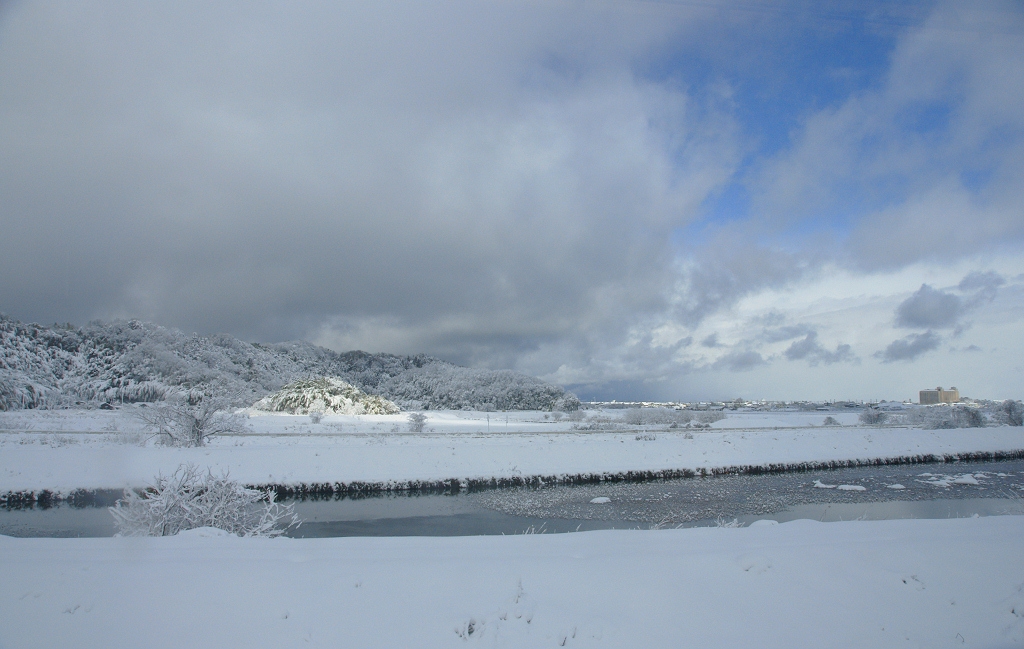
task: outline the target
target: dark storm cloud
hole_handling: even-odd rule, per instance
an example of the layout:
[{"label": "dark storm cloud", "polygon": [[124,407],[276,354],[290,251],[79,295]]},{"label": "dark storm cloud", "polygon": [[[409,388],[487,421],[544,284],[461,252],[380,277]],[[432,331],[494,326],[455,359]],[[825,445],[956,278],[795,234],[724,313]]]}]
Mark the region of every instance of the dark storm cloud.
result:
[{"label": "dark storm cloud", "polygon": [[633,75],[632,66],[665,40],[691,30],[684,10],[598,7],[582,22],[575,6],[457,2],[434,6],[406,3],[384,12],[367,5],[270,5],[110,3],[98,6],[19,3],[0,17],[0,190],[4,236],[0,238],[0,308],[19,319],[84,321],[94,317],[136,316],[183,328],[271,340],[309,336],[332,346],[441,353],[465,362],[506,365],[524,352],[579,331],[620,336],[627,316],[664,310],[664,295],[673,280],[669,232],[686,223],[703,198],[729,175],[737,155],[728,115],[691,109],[691,98],[676,85],[650,83]]},{"label": "dark storm cloud", "polygon": [[938,347],[942,338],[930,330],[922,334],[911,334],[904,338],[894,341],[888,345],[884,351],[878,352],[874,355],[886,363],[898,361],[913,361],[919,356]]}]

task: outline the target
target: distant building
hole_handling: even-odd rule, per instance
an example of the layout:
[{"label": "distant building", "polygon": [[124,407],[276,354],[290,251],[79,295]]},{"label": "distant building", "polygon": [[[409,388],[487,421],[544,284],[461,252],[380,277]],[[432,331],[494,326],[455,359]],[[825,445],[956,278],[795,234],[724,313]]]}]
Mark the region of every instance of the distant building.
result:
[{"label": "distant building", "polygon": [[952,387],[948,390],[944,390],[942,387],[938,387],[934,390],[921,390],[919,393],[919,403],[922,405],[932,405],[942,403],[952,404],[959,402],[960,398],[957,387]]}]

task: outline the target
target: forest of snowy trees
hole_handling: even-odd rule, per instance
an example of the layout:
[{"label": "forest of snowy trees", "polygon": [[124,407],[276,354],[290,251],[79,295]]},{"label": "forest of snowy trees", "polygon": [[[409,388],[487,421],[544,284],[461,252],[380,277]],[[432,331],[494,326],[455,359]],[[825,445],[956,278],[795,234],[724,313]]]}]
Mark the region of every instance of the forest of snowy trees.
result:
[{"label": "forest of snowy trees", "polygon": [[404,409],[576,410],[580,400],[560,387],[513,371],[464,368],[425,355],[403,356],[356,351],[340,353],[305,342],[265,344],[244,342],[228,335],[200,336],[135,320],[91,323],[85,326],[25,324],[0,315],[0,410],[157,401],[192,390],[231,396],[238,405],[248,405],[294,380],[323,376],[340,378],[367,393],[389,399]]}]

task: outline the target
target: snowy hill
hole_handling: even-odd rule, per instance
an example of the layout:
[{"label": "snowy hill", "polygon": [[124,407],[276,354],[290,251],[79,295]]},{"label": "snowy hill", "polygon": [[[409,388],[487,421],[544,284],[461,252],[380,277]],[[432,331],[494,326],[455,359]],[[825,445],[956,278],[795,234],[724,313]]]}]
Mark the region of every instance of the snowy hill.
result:
[{"label": "snowy hill", "polygon": [[336,377],[371,395],[381,396],[404,408],[427,409],[576,409],[579,399],[559,387],[516,372],[465,368],[425,355],[403,356],[355,351],[340,353],[302,341],[270,344],[248,343],[227,335],[199,336],[135,320],[91,323],[81,328],[68,324],[49,327],[22,323],[0,315],[0,410],[62,406],[76,403],[155,401],[185,390],[198,389],[236,395],[240,404],[250,404],[293,381],[319,376]]}]

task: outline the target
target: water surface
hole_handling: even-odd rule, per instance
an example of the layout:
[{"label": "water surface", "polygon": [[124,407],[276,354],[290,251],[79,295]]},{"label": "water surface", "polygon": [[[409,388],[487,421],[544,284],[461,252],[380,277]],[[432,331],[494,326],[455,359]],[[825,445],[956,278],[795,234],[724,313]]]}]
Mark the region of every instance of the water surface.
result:
[{"label": "water surface", "polygon": [[[288,534],[297,537],[515,534],[568,532],[601,529],[639,529],[725,524],[746,524],[763,518],[783,521],[806,518],[828,522],[853,519],[940,518],[1012,514],[1024,515],[1024,460],[861,467],[764,475],[726,475],[645,482],[509,488],[450,495],[421,495],[401,492],[359,497],[339,496],[290,500],[303,524]],[[120,494],[100,491],[91,503],[66,504],[60,501],[48,507],[0,509],[0,535],[52,537],[111,536],[116,531],[107,508]]]}]

